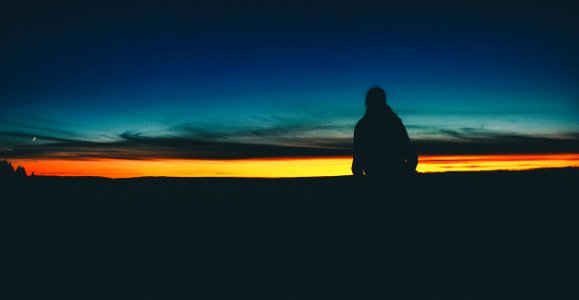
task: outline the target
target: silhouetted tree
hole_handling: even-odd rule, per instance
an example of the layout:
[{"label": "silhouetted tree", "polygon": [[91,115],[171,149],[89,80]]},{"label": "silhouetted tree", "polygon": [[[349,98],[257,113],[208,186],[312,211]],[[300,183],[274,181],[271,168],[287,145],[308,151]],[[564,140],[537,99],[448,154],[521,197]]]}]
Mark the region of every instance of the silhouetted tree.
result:
[{"label": "silhouetted tree", "polygon": [[5,160],[1,160],[0,163],[0,177],[5,178],[11,178],[16,177],[20,178],[22,177],[26,177],[27,175],[25,168],[21,166],[17,166],[16,171],[13,166],[9,161]]},{"label": "silhouetted tree", "polygon": [[0,177],[12,177],[14,174],[14,169],[12,165],[9,161],[5,160],[1,160],[0,163]]},{"label": "silhouetted tree", "polygon": [[28,176],[27,175],[25,168],[21,166],[18,166],[14,173],[14,176],[19,178],[24,177]]}]

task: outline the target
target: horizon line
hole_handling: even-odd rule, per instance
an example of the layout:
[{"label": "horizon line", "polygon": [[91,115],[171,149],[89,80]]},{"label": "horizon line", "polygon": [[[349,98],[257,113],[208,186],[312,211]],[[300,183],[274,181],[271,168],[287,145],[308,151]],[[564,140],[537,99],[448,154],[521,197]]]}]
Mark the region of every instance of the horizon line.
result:
[{"label": "horizon line", "polygon": [[[101,159],[8,159],[15,165],[23,166],[29,176],[33,173],[38,176],[79,177],[127,178],[156,177],[235,178],[290,178],[313,177],[344,176],[351,175],[351,156],[338,156],[334,157],[253,158],[230,160],[168,159],[134,160],[105,158]],[[420,155],[417,171],[422,173],[468,172],[508,170],[525,170],[547,168],[579,167],[579,153],[544,153],[538,154],[446,155]]]},{"label": "horizon line", "polygon": [[[349,175],[339,175],[317,176],[284,177],[221,177],[217,176],[213,177],[200,177],[192,176],[188,177],[170,176],[149,176],[127,177],[121,177],[91,176],[87,175],[83,176],[66,175],[62,176],[56,175],[41,175],[27,176],[30,177],[53,178],[88,178],[112,180],[141,179],[223,179],[227,180],[236,179],[308,179],[336,178],[357,177],[351,174]],[[422,172],[416,172],[416,175],[443,174],[475,173],[522,173],[540,171],[572,169],[579,169],[579,166],[564,166],[560,167],[543,167],[528,169],[506,169],[467,171],[444,171]]]}]

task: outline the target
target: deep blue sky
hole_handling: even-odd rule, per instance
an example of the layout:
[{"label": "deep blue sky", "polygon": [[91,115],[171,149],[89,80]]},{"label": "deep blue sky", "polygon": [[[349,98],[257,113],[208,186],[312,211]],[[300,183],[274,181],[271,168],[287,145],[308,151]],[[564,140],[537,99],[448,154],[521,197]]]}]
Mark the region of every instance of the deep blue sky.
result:
[{"label": "deep blue sky", "polygon": [[[245,2],[209,1],[202,4],[152,4],[140,2],[78,4],[25,2],[12,5],[2,4],[0,11],[0,157],[125,157],[137,150],[144,157],[234,157],[348,154],[354,124],[364,113],[363,99],[366,89],[378,84],[387,90],[388,102],[401,117],[420,153],[537,152],[577,152],[579,134],[579,33],[578,10],[568,2],[484,3],[390,4],[356,1],[349,3],[296,2],[286,5],[262,1]],[[253,151],[245,144],[276,145]]]}]

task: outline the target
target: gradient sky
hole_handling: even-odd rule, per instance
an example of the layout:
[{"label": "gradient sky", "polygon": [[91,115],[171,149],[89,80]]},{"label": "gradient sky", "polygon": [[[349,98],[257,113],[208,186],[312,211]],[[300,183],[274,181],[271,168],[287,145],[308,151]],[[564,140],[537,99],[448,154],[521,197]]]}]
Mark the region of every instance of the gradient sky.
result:
[{"label": "gradient sky", "polygon": [[0,158],[42,160],[56,159],[73,160],[122,159],[139,160],[165,159],[216,160],[317,157],[347,157],[350,153],[353,127],[364,112],[363,99],[367,88],[380,84],[388,93],[388,102],[403,120],[418,152],[422,155],[579,153],[579,11],[569,3],[528,1],[523,4],[504,2],[424,4],[420,2],[392,5],[359,0],[350,3],[293,1],[284,5],[271,1],[203,1],[196,4],[177,3],[158,5],[140,1],[79,3],[25,2],[0,6]]}]

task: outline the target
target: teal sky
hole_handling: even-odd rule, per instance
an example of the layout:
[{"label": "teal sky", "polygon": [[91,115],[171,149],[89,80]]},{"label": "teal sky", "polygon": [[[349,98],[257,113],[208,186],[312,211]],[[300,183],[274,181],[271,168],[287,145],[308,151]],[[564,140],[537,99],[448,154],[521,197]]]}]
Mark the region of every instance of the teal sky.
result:
[{"label": "teal sky", "polygon": [[[353,127],[364,112],[363,97],[367,89],[378,84],[387,91],[389,104],[401,117],[419,153],[508,152],[579,152],[578,25],[574,8],[567,4],[532,2],[523,8],[515,3],[423,6],[377,4],[373,2],[296,4],[280,7],[272,3],[246,5],[224,1],[214,4],[174,6],[103,4],[99,7],[30,5],[8,6],[1,15],[0,98],[0,157],[42,158],[63,156],[74,158],[119,157],[133,158],[134,149],[145,150],[142,159],[168,156],[195,158],[199,146],[202,158],[224,158],[305,155],[343,155],[349,153]],[[243,145],[277,146],[271,150],[250,150]]]}]

